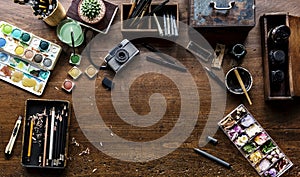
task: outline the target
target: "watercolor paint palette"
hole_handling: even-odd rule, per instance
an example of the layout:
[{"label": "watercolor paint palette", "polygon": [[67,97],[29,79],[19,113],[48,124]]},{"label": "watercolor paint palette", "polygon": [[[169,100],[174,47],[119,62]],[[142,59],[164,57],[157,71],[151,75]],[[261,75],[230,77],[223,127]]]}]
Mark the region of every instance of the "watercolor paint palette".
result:
[{"label": "watercolor paint palette", "polygon": [[219,126],[223,131],[229,138],[257,172],[260,176],[265,177],[279,177],[291,167],[294,165],[287,156],[283,152],[278,146],[275,142],[261,126],[246,108],[245,106],[241,104],[229,114],[218,123]]},{"label": "watercolor paint palette", "polygon": [[20,88],[21,88],[34,94],[40,96],[43,92],[47,82],[50,76],[50,71],[39,68],[25,61],[18,58],[13,57],[6,53],[2,52],[0,52],[0,79]]},{"label": "watercolor paint palette", "polygon": [[62,50],[62,48],[58,45],[46,40],[31,33],[25,31],[4,21],[0,21],[0,50],[8,53],[13,56],[19,57],[23,60],[38,66],[46,70],[53,70]]}]

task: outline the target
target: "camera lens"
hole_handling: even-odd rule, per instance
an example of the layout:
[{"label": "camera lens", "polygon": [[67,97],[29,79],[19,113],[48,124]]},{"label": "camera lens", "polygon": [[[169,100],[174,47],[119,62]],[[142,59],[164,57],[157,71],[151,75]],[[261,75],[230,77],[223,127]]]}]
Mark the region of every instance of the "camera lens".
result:
[{"label": "camera lens", "polygon": [[117,50],[115,57],[116,61],[118,61],[120,63],[124,63],[129,59],[129,55],[127,51],[123,49],[118,49],[120,50]]}]

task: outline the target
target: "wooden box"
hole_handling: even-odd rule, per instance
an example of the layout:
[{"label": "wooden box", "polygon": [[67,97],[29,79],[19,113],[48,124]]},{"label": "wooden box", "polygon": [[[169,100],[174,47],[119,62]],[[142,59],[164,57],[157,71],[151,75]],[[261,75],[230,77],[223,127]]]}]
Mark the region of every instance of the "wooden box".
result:
[{"label": "wooden box", "polygon": [[[269,13],[263,15],[260,19],[261,26],[262,44],[262,52],[264,75],[264,88],[265,100],[290,100],[296,96],[300,96],[300,76],[299,78],[300,71],[300,49],[299,45],[300,37],[300,17],[292,16],[287,13]],[[291,32],[290,36],[287,41],[284,45],[280,45],[279,49],[284,51],[286,59],[282,69],[284,73],[285,78],[283,82],[278,86],[274,87],[274,84],[271,83],[271,73],[274,68],[271,62],[269,53],[270,54],[271,50],[278,49],[278,45],[276,48],[270,40],[268,34],[270,30],[279,25],[285,25],[289,27]]]},{"label": "wooden box", "polygon": [[[132,22],[133,19],[127,19],[131,7],[131,3],[123,3],[121,6],[121,31],[127,33],[125,32],[144,33],[157,33],[158,35],[158,29],[154,18],[152,17],[144,17],[143,25],[141,25],[138,27],[131,27],[127,24],[131,22]],[[175,17],[177,26],[177,29],[179,29],[179,12],[178,3],[168,3],[161,9],[156,13],[157,16],[160,24],[163,29],[163,22],[162,20],[163,14],[171,14]],[[148,9],[148,13],[152,11],[153,9],[159,5],[159,4],[152,3]]]},{"label": "wooden box", "polygon": [[254,27],[256,23],[255,12],[255,0],[241,0],[237,1],[229,0],[190,0],[189,9],[189,25],[201,33],[211,44],[218,43],[233,45],[237,43],[241,43],[245,40],[247,36],[249,31]]},{"label": "wooden box", "polygon": [[30,99],[26,101],[25,112],[23,123],[22,151],[22,155],[21,162],[22,166],[32,168],[40,168],[63,169],[66,167],[68,151],[68,143],[70,118],[71,110],[69,101],[63,100]]}]

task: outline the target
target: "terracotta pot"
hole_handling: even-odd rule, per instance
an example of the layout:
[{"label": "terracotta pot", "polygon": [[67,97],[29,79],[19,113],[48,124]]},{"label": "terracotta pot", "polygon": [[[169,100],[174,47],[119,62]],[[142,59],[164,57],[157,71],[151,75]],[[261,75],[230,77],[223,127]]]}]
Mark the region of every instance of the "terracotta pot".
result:
[{"label": "terracotta pot", "polygon": [[85,22],[90,24],[94,24],[100,22],[103,18],[104,17],[106,12],[106,8],[104,2],[102,0],[98,0],[98,1],[100,4],[100,10],[101,8],[99,15],[94,18],[95,19],[90,19],[86,16],[84,16],[82,10],[81,11],[82,5],[84,0],[81,0],[78,6],[78,13],[80,18]]}]

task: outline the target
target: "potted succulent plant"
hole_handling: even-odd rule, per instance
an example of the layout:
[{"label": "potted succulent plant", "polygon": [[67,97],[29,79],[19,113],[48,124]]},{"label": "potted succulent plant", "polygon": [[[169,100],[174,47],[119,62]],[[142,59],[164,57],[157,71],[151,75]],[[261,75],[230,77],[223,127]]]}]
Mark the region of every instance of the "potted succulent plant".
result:
[{"label": "potted succulent plant", "polygon": [[78,13],[80,18],[84,21],[88,23],[93,24],[97,23],[104,17],[106,10],[106,8],[104,2],[101,0],[81,0],[78,7]]}]

